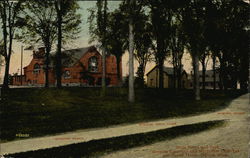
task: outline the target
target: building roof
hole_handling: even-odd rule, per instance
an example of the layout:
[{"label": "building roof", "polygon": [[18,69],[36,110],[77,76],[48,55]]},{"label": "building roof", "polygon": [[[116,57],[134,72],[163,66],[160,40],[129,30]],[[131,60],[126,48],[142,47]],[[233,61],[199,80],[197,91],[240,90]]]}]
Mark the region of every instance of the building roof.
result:
[{"label": "building roof", "polygon": [[83,47],[85,48],[80,48],[68,50],[62,51],[63,56],[62,57],[62,64],[65,66],[72,66],[79,61],[80,58],[87,52],[88,52],[88,51],[90,47]]},{"label": "building roof", "polygon": [[[94,52],[94,51],[98,52],[94,46],[88,46],[90,47],[85,47],[81,48],[66,50],[62,51],[62,66],[65,67],[71,67],[77,63],[82,57],[85,53],[90,52]],[[50,63],[49,67],[53,67],[57,64],[55,64],[56,52],[52,52],[50,55]],[[23,68],[24,69],[25,69],[29,66],[28,65]],[[42,63],[41,65],[43,65]]]},{"label": "building roof", "polygon": [[[85,47],[81,48],[73,49],[62,51],[62,65],[66,67],[70,67],[77,63],[82,57],[85,53],[93,51],[96,51],[96,48],[93,46],[88,46],[90,47]],[[55,51],[52,56],[52,58],[55,58]],[[50,63],[53,64],[54,66],[54,63]],[[53,59],[52,62],[54,61]]]},{"label": "building roof", "polygon": [[[173,67],[167,67],[163,66],[163,72],[167,73],[169,75],[173,75],[174,73]],[[146,75],[150,74],[154,69],[158,68],[157,64],[156,66],[151,69]],[[185,70],[184,70],[181,72],[185,72]]]}]

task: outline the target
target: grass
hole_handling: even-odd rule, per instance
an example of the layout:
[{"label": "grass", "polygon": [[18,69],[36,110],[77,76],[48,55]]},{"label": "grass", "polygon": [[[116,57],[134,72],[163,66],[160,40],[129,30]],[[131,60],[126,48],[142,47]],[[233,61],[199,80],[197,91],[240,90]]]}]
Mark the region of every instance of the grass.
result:
[{"label": "grass", "polygon": [[188,135],[212,129],[224,125],[224,121],[220,120],[218,121],[212,121],[194,124],[174,127],[172,128],[160,130],[152,132],[136,134],[124,136],[110,138],[98,140],[94,140],[84,143],[70,145],[48,149],[27,152],[9,155],[8,156],[18,158],[45,158],[49,157],[60,158],[80,158],[96,157],[112,152],[140,146],[148,145],[157,142],[166,140],[170,140],[177,137]]},{"label": "grass", "polygon": [[239,96],[243,92],[237,91],[232,91],[225,93],[218,91],[206,91],[202,93],[203,100],[199,101],[194,101],[192,91],[187,90],[176,93],[172,90],[142,89],[136,91],[136,102],[132,104],[127,102],[127,90],[122,88],[108,88],[106,97],[100,97],[100,89],[96,88],[64,88],[59,90],[54,88],[46,89],[41,88],[39,89],[11,89],[4,94],[8,96],[1,102],[0,118],[1,130],[1,142],[12,140],[24,139],[16,134],[22,134],[34,137],[88,128],[101,127],[125,123],[133,123],[142,121],[173,117],[177,117],[197,114],[220,109],[226,106],[232,98]]}]

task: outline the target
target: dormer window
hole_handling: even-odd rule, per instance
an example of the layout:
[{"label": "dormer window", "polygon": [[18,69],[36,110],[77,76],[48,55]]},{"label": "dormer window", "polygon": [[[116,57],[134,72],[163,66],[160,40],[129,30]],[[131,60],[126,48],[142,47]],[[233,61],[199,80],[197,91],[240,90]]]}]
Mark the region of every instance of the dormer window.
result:
[{"label": "dormer window", "polygon": [[33,73],[35,74],[39,74],[40,73],[40,69],[41,69],[40,65],[36,63],[34,66]]},{"label": "dormer window", "polygon": [[88,64],[88,68],[89,72],[98,72],[98,64],[97,57],[93,56],[94,57],[89,58]]}]

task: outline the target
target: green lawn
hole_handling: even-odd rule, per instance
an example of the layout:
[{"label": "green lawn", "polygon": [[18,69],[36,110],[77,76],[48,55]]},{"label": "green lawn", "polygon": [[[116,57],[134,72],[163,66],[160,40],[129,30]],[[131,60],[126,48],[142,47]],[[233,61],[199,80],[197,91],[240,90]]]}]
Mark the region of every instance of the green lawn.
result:
[{"label": "green lawn", "polygon": [[193,94],[191,90],[187,90],[177,93],[172,90],[142,89],[136,91],[136,103],[132,104],[127,102],[127,90],[122,88],[109,88],[106,97],[99,97],[100,88],[66,88],[59,90],[54,88],[48,89],[10,89],[5,99],[1,103],[0,119],[1,129],[1,141],[21,139],[17,134],[28,134],[30,138],[45,135],[52,134],[80,129],[99,127],[124,123],[135,122],[178,116],[183,116],[212,111],[225,107],[233,98],[238,96],[243,93],[239,91],[232,91],[226,94],[219,91],[206,91],[202,93],[203,100],[197,102],[193,100]]}]

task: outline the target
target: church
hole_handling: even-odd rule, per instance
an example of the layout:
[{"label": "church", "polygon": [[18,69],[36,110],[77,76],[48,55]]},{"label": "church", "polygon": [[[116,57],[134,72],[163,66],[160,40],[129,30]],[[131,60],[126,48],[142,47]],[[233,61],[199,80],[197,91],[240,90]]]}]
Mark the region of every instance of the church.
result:
[{"label": "church", "polygon": [[[102,78],[102,56],[93,45],[89,47],[81,48],[62,51],[62,86],[100,86]],[[13,75],[11,78],[11,84],[17,86],[35,86],[40,87],[44,86],[45,82],[45,49],[46,48],[42,47],[37,50],[33,52],[33,57],[30,63],[25,67],[23,69],[24,75]],[[116,57],[113,55],[106,55],[106,84],[109,86],[114,86],[119,84],[119,78],[122,78],[122,65],[120,61],[119,66],[120,71],[117,71],[117,66]],[[50,57],[49,72],[49,85],[53,87],[56,85],[55,59],[55,53],[51,53]],[[118,76],[117,72],[121,73]]]}]

